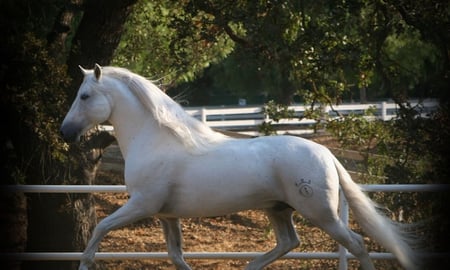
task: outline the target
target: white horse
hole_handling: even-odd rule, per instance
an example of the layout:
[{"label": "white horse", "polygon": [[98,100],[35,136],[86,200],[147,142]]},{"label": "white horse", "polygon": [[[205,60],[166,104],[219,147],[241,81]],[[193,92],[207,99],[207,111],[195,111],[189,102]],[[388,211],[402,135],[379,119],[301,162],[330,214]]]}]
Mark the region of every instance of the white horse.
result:
[{"label": "white horse", "polygon": [[358,258],[363,269],[375,269],[364,246],[362,237],[348,228],[338,217],[339,188],[343,190],[356,219],[367,234],[394,254],[402,266],[408,269],[418,269],[417,258],[400,228],[377,211],[374,204],[351,179],[348,173],[326,147],[307,140],[289,136],[278,136],[249,139],[233,139],[216,132],[186,113],[183,108],[148,80],[125,69],[114,67],[101,67],[97,64],[93,70],[85,70],[80,67],[85,76],[76,98],[62,124],[61,133],[66,141],[78,141],[81,135],[94,126],[107,120],[112,124],[125,161],[125,181],[130,197],[127,203],[97,225],[82,257],[79,269],[86,269],[94,263],[94,255],[102,238],[111,230],[149,216],[155,216],[161,220],[170,258],[177,269],[191,269],[182,257],[182,240],[179,218],[217,216],[248,209],[261,209],[266,212],[273,228],[278,243],[274,249],[250,262],[246,269],[261,269],[299,245],[299,240],[294,227],[292,217],[294,210],[323,230]]}]

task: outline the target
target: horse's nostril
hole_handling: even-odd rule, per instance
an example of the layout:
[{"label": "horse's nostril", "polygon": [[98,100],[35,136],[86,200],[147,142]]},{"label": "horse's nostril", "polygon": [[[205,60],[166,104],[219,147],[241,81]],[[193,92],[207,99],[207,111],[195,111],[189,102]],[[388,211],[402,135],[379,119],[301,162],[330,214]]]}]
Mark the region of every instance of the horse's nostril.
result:
[{"label": "horse's nostril", "polygon": [[73,142],[77,140],[77,135],[78,133],[69,126],[65,125],[61,127],[60,132],[61,136],[64,140],[66,142]]}]

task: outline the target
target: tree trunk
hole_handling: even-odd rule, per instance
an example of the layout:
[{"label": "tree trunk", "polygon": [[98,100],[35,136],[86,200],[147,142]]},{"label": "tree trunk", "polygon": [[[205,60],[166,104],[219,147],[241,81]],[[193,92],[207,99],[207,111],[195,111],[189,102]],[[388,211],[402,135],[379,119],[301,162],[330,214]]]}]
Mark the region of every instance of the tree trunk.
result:
[{"label": "tree trunk", "polygon": [[77,18],[79,19],[82,15],[82,5],[85,0],[70,0],[61,10],[58,15],[51,31],[47,36],[48,45],[53,57],[57,59],[62,63],[65,63],[67,59],[67,55],[70,49],[69,40],[68,40],[72,33],[76,32],[77,25],[76,22]]},{"label": "tree trunk", "polygon": [[[55,21],[53,29],[47,37],[49,53],[62,64],[67,63],[69,76],[73,79],[68,91],[69,103],[74,98],[82,79],[81,74],[78,68],[78,63],[88,67],[96,62],[105,65],[111,61],[114,51],[120,40],[123,26],[136,0],[130,1],[91,1],[71,0],[61,11]],[[94,203],[94,198],[92,194],[36,194],[28,196],[28,234],[27,251],[82,251],[85,247],[96,222]],[[80,145],[71,145],[72,168],[66,168],[68,177],[65,184],[79,185],[93,185],[103,149],[115,140],[110,134],[94,132],[85,137],[85,141]],[[77,269],[78,262],[52,261],[54,262],[27,262],[23,264],[23,269]],[[61,184],[61,179],[53,179],[49,184]],[[80,18],[82,16],[78,28],[76,23]],[[70,41],[72,31],[75,35]]]},{"label": "tree trunk", "polygon": [[[72,41],[72,47],[67,62],[69,75],[72,79],[72,85],[68,94],[69,98],[75,96],[82,80],[82,75],[78,67],[79,64],[87,68],[91,68],[95,62],[104,65],[109,64],[118,45],[123,31],[123,27],[132,9],[137,0],[128,0],[124,1],[118,0],[104,0],[96,1],[85,1],[83,17],[80,23]],[[73,218],[74,226],[72,231],[75,235],[73,246],[78,250],[83,250],[89,238],[95,222],[95,218],[94,203],[92,195],[72,195]],[[81,167],[76,176],[77,184],[93,184],[102,150],[114,141],[113,137],[106,133],[91,133],[87,143],[88,147],[79,151],[77,155],[81,161]]]},{"label": "tree trunk", "polygon": [[[28,234],[27,251],[47,251],[51,252],[72,251],[82,251],[89,239],[92,230],[96,224],[95,201],[92,194],[30,194],[28,197]],[[73,155],[74,163],[73,168],[68,168],[73,175],[67,184],[76,185],[93,185],[97,169],[100,163],[101,149],[98,149],[88,143],[84,143],[82,148],[77,145],[71,146]],[[79,262],[65,261],[50,261],[35,262],[31,261],[23,264],[23,269],[77,269]],[[61,184],[60,180],[54,178],[54,182],[49,184]]]},{"label": "tree trunk", "polygon": [[67,62],[69,74],[73,79],[73,97],[82,80],[82,75],[78,67],[80,65],[86,68],[93,68],[95,63],[102,65],[108,65],[112,59],[114,52],[118,45],[123,32],[123,27],[137,0],[100,0],[96,1],[87,1],[85,4],[85,13],[72,42],[72,47],[69,58]]}]

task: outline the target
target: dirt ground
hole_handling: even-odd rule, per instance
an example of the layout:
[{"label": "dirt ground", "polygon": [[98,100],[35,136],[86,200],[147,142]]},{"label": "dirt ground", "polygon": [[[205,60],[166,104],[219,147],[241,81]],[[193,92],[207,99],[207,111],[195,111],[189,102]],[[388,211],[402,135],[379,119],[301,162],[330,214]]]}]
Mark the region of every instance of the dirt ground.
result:
[{"label": "dirt ground", "polygon": [[[275,246],[274,236],[266,216],[260,211],[246,211],[225,216],[209,218],[194,218],[181,220],[184,242],[183,246],[185,252],[267,252]],[[161,226],[156,218],[149,218],[111,232],[103,240],[100,247],[100,252],[167,252]],[[300,246],[292,251],[299,252],[333,252],[338,250],[338,244],[324,233],[297,214],[295,218],[296,229],[301,241]],[[106,260],[97,262],[97,269],[175,269],[169,260]],[[287,259],[276,261],[265,269],[338,269],[338,260],[302,260]],[[124,193],[97,193],[96,198],[96,209],[99,221],[126,202],[128,196]],[[197,260],[187,259],[188,264],[194,269],[206,269],[210,270],[229,269],[244,269],[248,261],[242,260]],[[105,172],[101,172],[98,179],[98,184],[123,183],[121,176]],[[375,261],[377,269],[400,269],[395,261]],[[384,251],[366,239],[369,250],[374,251]],[[354,260],[349,260],[349,269],[358,269],[359,263]],[[356,225],[352,225],[355,231],[362,233]]]}]

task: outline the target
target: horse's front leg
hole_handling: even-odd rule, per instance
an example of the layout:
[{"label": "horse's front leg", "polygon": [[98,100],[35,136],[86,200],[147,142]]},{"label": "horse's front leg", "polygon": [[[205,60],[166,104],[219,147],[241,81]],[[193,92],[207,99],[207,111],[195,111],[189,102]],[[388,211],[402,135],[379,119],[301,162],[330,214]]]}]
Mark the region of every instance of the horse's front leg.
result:
[{"label": "horse's front leg", "polygon": [[147,207],[143,207],[146,205],[138,198],[131,197],[128,202],[118,209],[112,214],[104,219],[98,224],[94,230],[91,238],[81,258],[79,270],[87,270],[94,262],[95,252],[96,252],[101,241],[106,234],[110,231],[117,228],[131,223],[135,221],[154,214]]},{"label": "horse's front leg", "polygon": [[182,250],[182,233],[180,223],[178,218],[160,218],[164,233],[167,245],[169,257],[170,257],[177,270],[189,270],[191,269],[188,264],[184,260]]}]

